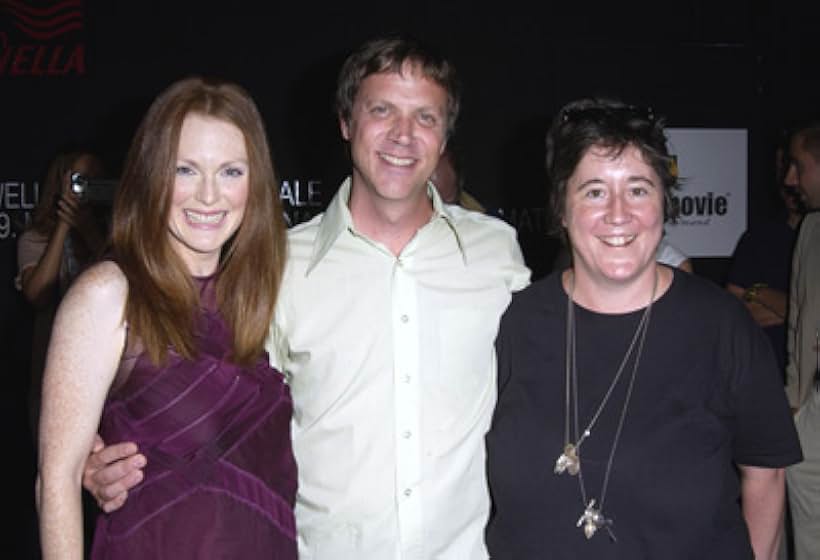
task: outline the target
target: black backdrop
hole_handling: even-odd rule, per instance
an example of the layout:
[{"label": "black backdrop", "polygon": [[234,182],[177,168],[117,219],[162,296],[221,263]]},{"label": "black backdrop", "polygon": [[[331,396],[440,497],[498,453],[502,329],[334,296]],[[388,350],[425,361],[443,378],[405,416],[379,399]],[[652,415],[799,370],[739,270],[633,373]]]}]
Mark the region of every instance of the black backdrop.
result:
[{"label": "black backdrop", "polygon": [[[4,212],[13,225],[0,239],[0,315],[7,397],[10,474],[21,529],[11,546],[19,558],[34,557],[32,496],[33,455],[24,415],[29,310],[12,286],[16,266],[14,230],[20,230],[33,199],[33,188],[56,150],[67,143],[88,143],[102,154],[112,177],[116,176],[134,128],[153,97],[172,81],[189,74],[213,75],[235,80],[252,92],[265,119],[280,180],[287,181],[292,195],[305,204],[308,181],[321,202],[290,209],[297,221],[321,209],[349,167],[331,107],[336,71],[349,50],[374,34],[403,30],[435,44],[455,60],[464,84],[463,110],[455,139],[464,160],[467,188],[492,211],[501,210],[518,229],[525,256],[537,277],[547,272],[556,244],[546,238],[542,163],[544,131],[555,110],[573,97],[599,93],[619,96],[632,103],[652,106],[674,127],[747,128],[749,132],[749,221],[753,224],[772,214],[773,146],[780,126],[818,104],[817,37],[804,1],[757,2],[696,0],[681,2],[503,2],[481,3],[465,0],[418,0],[414,3],[352,2],[250,2],[63,0],[40,1],[0,0],[0,187],[0,235]],[[697,259],[695,265],[700,274],[721,282],[726,259]]]}]

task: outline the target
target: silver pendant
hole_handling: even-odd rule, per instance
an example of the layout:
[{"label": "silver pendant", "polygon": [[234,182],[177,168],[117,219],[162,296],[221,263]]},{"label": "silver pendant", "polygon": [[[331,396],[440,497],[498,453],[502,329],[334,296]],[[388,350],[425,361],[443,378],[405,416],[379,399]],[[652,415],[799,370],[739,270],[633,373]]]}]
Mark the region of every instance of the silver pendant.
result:
[{"label": "silver pendant", "polygon": [[566,471],[568,471],[570,475],[577,475],[580,468],[580,461],[577,455],[576,447],[572,444],[566,444],[563,452],[556,461],[554,471],[555,474],[561,474]]},{"label": "silver pendant", "polygon": [[609,526],[613,523],[611,520],[606,519],[599,509],[595,509],[595,501],[593,498],[586,507],[583,513],[576,524],[577,528],[583,526],[584,533],[587,539],[591,539],[598,529],[605,528],[614,542],[615,538]]}]

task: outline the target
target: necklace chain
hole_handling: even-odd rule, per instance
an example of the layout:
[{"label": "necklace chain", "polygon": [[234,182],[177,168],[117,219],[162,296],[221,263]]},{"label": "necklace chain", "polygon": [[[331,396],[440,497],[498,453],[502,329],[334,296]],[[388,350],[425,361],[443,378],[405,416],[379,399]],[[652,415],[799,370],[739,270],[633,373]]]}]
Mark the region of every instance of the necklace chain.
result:
[{"label": "necklace chain", "polygon": [[[613,522],[602,514],[615,453],[625,420],[634,385],[648,327],[658,282],[657,271],[654,278],[651,297],[616,373],[595,412],[583,431],[579,431],[578,382],[576,355],[576,334],[574,304],[574,275],[571,276],[571,284],[568,296],[566,328],[565,381],[565,411],[564,448],[556,463],[554,472],[559,475],[565,471],[572,475],[578,475],[580,492],[584,511],[577,523],[578,528],[582,526],[587,539],[591,538],[600,527],[605,528],[613,541],[616,540],[611,527]],[[598,506],[595,499],[588,500],[586,488],[581,467],[580,448],[584,440],[592,434],[592,430],[607,404],[634,350],[635,356],[628,386],[605,469]],[[570,415],[575,438],[575,444],[570,441]]]}]

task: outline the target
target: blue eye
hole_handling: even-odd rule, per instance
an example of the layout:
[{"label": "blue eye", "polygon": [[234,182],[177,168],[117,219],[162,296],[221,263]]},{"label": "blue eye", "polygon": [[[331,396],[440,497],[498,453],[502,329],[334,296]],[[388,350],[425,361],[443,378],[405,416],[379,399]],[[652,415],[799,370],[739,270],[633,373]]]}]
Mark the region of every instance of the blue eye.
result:
[{"label": "blue eye", "polygon": [[245,170],[238,167],[228,167],[222,172],[229,177],[236,178],[241,177],[245,175]]},{"label": "blue eye", "polygon": [[437,124],[438,120],[435,115],[428,113],[423,113],[419,115],[419,121],[426,126],[433,127]]},{"label": "blue eye", "polygon": [[194,173],[192,169],[189,166],[185,165],[177,165],[176,170],[176,175],[190,175]]}]

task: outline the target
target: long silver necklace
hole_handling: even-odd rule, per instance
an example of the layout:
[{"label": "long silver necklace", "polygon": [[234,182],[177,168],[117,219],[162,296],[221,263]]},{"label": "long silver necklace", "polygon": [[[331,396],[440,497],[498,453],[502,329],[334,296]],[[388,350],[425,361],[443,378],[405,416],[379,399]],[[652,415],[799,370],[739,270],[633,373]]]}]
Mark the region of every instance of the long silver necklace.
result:
[{"label": "long silver necklace", "polygon": [[[658,272],[654,277],[652,292],[649,302],[641,318],[630,343],[611,383],[592,417],[583,431],[579,431],[578,406],[578,382],[576,358],[576,335],[574,311],[574,273],[571,277],[571,284],[567,301],[565,372],[565,422],[563,451],[556,461],[554,472],[559,475],[565,472],[578,476],[583,512],[575,526],[582,527],[588,540],[601,528],[605,528],[612,540],[616,540],[612,527],[614,523],[603,514],[604,505],[613,461],[631,397],[642,352],[658,282]],[[582,470],[580,448],[585,439],[591,436],[594,427],[619,381],[628,361],[637,345],[637,349],[630,378],[607,462],[599,500],[588,498]],[[570,432],[570,416],[573,417],[572,425],[575,438],[573,443]]]}]

